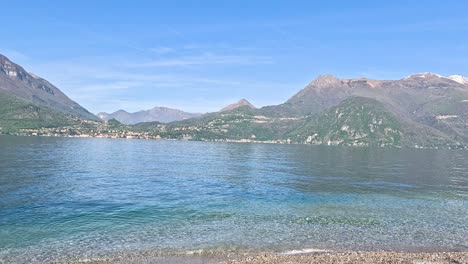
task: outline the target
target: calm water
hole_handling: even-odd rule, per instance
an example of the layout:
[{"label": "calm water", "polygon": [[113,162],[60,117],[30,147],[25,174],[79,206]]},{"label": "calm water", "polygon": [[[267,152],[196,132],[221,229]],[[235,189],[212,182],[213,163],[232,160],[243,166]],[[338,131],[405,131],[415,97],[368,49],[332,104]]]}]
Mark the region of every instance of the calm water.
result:
[{"label": "calm water", "polygon": [[280,251],[308,248],[339,250],[468,250],[468,151],[411,150],[220,143],[100,139],[14,137],[1,136],[0,141],[0,262],[29,262],[97,256],[137,250],[148,250],[166,253],[182,253],[195,250],[232,251]]}]

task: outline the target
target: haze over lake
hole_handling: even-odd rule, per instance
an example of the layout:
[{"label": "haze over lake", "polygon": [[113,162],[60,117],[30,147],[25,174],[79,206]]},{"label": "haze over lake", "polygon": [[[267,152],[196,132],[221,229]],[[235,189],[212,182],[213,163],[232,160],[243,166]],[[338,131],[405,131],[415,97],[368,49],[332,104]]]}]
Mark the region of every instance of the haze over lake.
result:
[{"label": "haze over lake", "polygon": [[152,251],[164,253],[185,253],[200,250],[221,252],[266,251],[284,252],[297,249],[312,248],[337,251],[344,250],[402,250],[409,251],[432,250],[468,250],[468,152],[464,150],[439,150],[363,148],[293,145],[248,144],[145,140],[24,137],[0,136],[0,259],[6,263],[59,260],[113,254],[132,251]]}]

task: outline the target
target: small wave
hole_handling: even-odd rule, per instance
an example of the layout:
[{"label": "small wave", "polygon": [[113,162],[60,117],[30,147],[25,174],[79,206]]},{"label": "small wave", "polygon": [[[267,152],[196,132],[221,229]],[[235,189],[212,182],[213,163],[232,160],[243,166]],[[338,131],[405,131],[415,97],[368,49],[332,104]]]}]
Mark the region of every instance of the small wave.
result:
[{"label": "small wave", "polygon": [[318,249],[312,248],[306,248],[308,249],[292,250],[286,251],[279,253],[282,255],[291,255],[302,254],[315,253],[332,252],[329,250]]}]

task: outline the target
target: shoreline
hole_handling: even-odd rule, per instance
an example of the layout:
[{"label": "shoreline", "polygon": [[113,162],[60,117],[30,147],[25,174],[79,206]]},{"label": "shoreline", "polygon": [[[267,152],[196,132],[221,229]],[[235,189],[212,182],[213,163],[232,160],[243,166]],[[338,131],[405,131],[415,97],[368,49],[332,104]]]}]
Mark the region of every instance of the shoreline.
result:
[{"label": "shoreline", "polygon": [[243,139],[237,140],[233,139],[229,139],[201,140],[196,140],[178,139],[159,137],[136,137],[130,136],[126,137],[104,136],[93,136],[85,135],[87,136],[77,135],[54,135],[40,134],[36,135],[24,134],[10,134],[0,133],[0,136],[25,137],[29,137],[36,138],[34,137],[55,138],[75,138],[98,139],[121,139],[125,140],[129,139],[162,141],[195,142],[222,143],[266,144],[267,145],[293,145],[316,146],[339,147],[346,147],[365,148],[372,147],[388,149],[410,149],[433,150],[468,150],[468,146],[452,147],[443,147],[407,146],[381,146],[359,145],[345,145],[311,144],[292,142],[281,142],[285,140],[275,140],[263,141],[247,139]]},{"label": "shoreline", "polygon": [[132,254],[99,258],[81,259],[73,261],[59,262],[65,264],[80,264],[84,263],[91,264],[154,264],[164,263],[171,264],[229,264],[278,264],[282,263],[295,264],[341,264],[362,263],[367,264],[390,263],[400,264],[404,263],[413,264],[449,264],[468,263],[468,251],[456,252],[418,252],[374,251],[324,252],[320,251],[312,252],[304,252],[298,251],[290,254],[269,252],[259,253],[234,253],[222,255],[214,254],[173,255],[161,255],[148,253],[144,254]]}]

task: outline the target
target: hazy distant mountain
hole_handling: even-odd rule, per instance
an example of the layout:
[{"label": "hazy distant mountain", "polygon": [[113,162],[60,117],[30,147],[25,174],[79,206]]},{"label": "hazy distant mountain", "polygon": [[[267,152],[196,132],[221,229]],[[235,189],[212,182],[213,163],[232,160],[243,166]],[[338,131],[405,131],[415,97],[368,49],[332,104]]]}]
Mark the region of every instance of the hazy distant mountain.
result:
[{"label": "hazy distant mountain", "polygon": [[196,113],[190,113],[175,109],[164,107],[155,107],[149,110],[144,110],[132,113],[127,112],[123,110],[119,110],[115,112],[110,114],[106,113],[100,113],[97,115],[100,119],[105,120],[115,119],[119,121],[124,124],[134,124],[142,122],[153,122],[155,121],[164,123],[182,120],[186,119],[200,116],[202,114]]},{"label": "hazy distant mountain", "polygon": [[242,106],[246,106],[253,109],[255,109],[257,108],[250,103],[250,102],[245,99],[242,99],[234,103],[227,106],[220,110],[220,112],[229,111],[230,111],[237,108]]},{"label": "hazy distant mountain", "polygon": [[0,93],[5,95],[5,98],[10,98],[10,96],[14,96],[23,100],[34,104],[34,105],[46,107],[59,112],[76,116],[85,119],[98,120],[97,117],[75,102],[73,101],[57,88],[45,80],[31,73],[26,72],[22,67],[14,63],[4,56],[0,54]]}]

